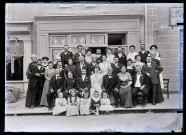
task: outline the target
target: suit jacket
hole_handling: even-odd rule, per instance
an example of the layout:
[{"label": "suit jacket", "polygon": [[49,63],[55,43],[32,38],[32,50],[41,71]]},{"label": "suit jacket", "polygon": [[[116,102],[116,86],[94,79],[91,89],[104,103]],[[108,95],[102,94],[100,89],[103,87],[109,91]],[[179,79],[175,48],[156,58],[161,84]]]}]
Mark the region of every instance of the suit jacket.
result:
[{"label": "suit jacket", "polygon": [[[117,88],[119,91],[120,85],[120,81],[118,75],[114,74],[112,74],[111,82],[112,86],[113,89]],[[109,75],[107,74],[103,76],[102,87],[103,88],[108,89],[109,87]]]},{"label": "suit jacket", "polygon": [[150,52],[145,50],[145,51],[144,55],[141,51],[139,52],[138,52],[141,57],[141,62],[144,62],[146,65],[146,59],[148,55]]},{"label": "suit jacket", "polygon": [[49,84],[49,89],[53,89],[56,93],[58,89],[62,89],[60,90],[63,91],[64,82],[64,78],[60,76],[61,77],[56,80],[56,75],[52,76],[52,77]]},{"label": "suit jacket", "polygon": [[96,61],[97,61],[98,64],[104,62],[102,60],[102,56],[98,57]]},{"label": "suit jacket", "polygon": [[[79,63],[79,56],[80,56],[78,52],[76,52],[73,56],[73,61],[75,65],[78,63]],[[84,57],[86,56],[82,53],[82,54]]]},{"label": "suit jacket", "polygon": [[94,73],[94,69],[96,65],[97,66],[99,66],[97,62],[95,66],[94,66],[91,62],[90,66],[91,70],[91,73]]},{"label": "suit jacket", "polygon": [[65,77],[65,70],[63,66],[60,72],[60,76],[62,77]]},{"label": "suit jacket", "polygon": [[67,65],[65,68],[64,72],[65,74],[65,78],[67,78],[69,70],[70,71],[71,71],[73,75],[74,78],[75,76],[75,65]]},{"label": "suit jacket", "polygon": [[[45,79],[45,68],[41,67],[39,71],[39,69],[38,66],[33,66],[32,69],[33,67],[32,71],[33,70],[31,74],[30,85],[32,88],[35,88],[38,82],[39,84],[40,82],[40,86],[43,87]],[[40,75],[41,76],[37,76],[34,74],[39,73]]]},{"label": "suit jacket", "polygon": [[65,78],[64,84],[64,88],[65,90],[69,90],[73,88],[77,89],[76,88],[76,79],[74,78],[70,79],[72,78],[67,78],[66,80]]},{"label": "suit jacket", "polygon": [[120,73],[120,70],[122,66],[122,64],[118,63],[117,68],[116,65],[113,63],[111,63],[111,66],[113,70],[113,74],[117,74]]},{"label": "suit jacket", "polygon": [[69,57],[73,57],[72,51],[71,53],[69,50],[65,56],[65,52],[62,52],[60,56],[61,58],[62,65],[65,66],[65,64],[68,64],[68,59]]},{"label": "suit jacket", "polygon": [[[149,83],[148,77],[145,75],[147,74],[141,73],[140,78],[140,82],[141,86],[145,85],[145,87],[147,87]],[[137,73],[135,73],[132,78],[132,87],[135,87],[135,85],[137,78]]]},{"label": "suit jacket", "polygon": [[150,79],[152,84],[158,84],[158,76],[163,70],[163,68],[154,63],[151,63],[151,65],[149,68],[147,64],[143,65],[142,70],[141,72],[145,74],[148,73],[150,73]]},{"label": "suit jacket", "polygon": [[[81,75],[81,68],[80,63],[77,63],[75,67],[75,75],[76,77],[80,77]],[[89,77],[91,74],[91,69],[90,64],[89,64],[86,62],[84,62],[84,66],[82,68],[86,69],[86,70],[87,73],[86,73]]]},{"label": "suit jacket", "polygon": [[56,62],[53,66],[54,70],[55,69],[57,68],[57,64]]},{"label": "suit jacket", "polygon": [[90,76],[88,76],[86,75],[84,80],[83,82],[82,76],[78,77],[76,82],[76,86],[79,91],[80,89],[81,88],[88,88],[90,91],[91,85],[91,83]]},{"label": "suit jacket", "polygon": [[159,67],[160,65],[160,61],[156,59],[153,59],[152,62],[158,65]]},{"label": "suit jacket", "polygon": [[115,53],[115,56],[119,58],[119,62],[117,63],[121,63],[123,65],[127,66],[127,62],[126,59],[127,61],[127,56],[126,55],[122,53],[121,57],[119,57],[118,53]]}]

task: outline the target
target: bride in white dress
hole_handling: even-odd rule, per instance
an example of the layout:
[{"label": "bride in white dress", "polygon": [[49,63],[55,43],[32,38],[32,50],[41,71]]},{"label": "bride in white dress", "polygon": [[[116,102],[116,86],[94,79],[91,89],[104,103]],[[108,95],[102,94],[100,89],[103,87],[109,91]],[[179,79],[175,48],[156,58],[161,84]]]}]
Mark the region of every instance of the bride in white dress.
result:
[{"label": "bride in white dress", "polygon": [[103,62],[99,64],[100,70],[102,75],[106,75],[107,73],[107,67],[109,66],[110,68],[111,64],[107,61],[107,56],[106,55],[102,55],[102,60]]},{"label": "bride in white dress", "polygon": [[96,66],[94,70],[96,72],[92,75],[91,75],[90,79],[91,77],[91,82],[90,97],[94,96],[93,95],[94,91],[98,91],[101,96],[102,90],[101,88],[102,84],[102,80],[103,76],[104,75],[100,74],[100,67]]}]

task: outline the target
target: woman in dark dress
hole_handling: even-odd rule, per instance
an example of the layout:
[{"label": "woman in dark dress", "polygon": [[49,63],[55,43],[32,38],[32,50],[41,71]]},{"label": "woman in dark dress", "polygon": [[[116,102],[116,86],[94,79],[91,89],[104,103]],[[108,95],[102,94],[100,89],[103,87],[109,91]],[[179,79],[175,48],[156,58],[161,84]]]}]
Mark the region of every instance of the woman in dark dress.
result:
[{"label": "woman in dark dress", "polygon": [[132,63],[132,59],[127,59],[127,63],[126,72],[130,73],[132,77],[134,75],[136,71],[135,72],[135,68]]},{"label": "woman in dark dress", "polygon": [[75,64],[74,66],[72,57],[69,57],[68,60],[68,64],[65,68],[64,74],[65,72],[65,77],[67,80],[68,76],[68,72],[70,71],[73,75],[74,79],[75,77]]},{"label": "woman in dark dress", "polygon": [[32,90],[30,86],[31,79],[31,75],[35,66],[37,66],[37,56],[34,54],[30,57],[32,62],[30,63],[29,64],[27,69],[26,74],[28,81],[28,86],[26,99],[25,106],[27,107],[31,107],[31,103],[32,95],[31,97],[32,93]]},{"label": "woman in dark dress", "polygon": [[120,101],[121,107],[125,108],[129,108],[133,107],[132,96],[131,90],[132,78],[130,74],[131,73],[126,72],[126,67],[124,66],[121,67],[121,71],[118,75],[121,83],[120,82],[120,87],[119,91]]},{"label": "woman in dark dress", "polygon": [[67,79],[65,79],[64,84],[64,91],[65,89],[64,93],[63,93],[65,98],[67,99],[68,98],[70,94],[70,90],[72,89],[76,89],[76,80],[74,77],[73,79],[73,75],[71,71],[69,71],[68,74]]}]

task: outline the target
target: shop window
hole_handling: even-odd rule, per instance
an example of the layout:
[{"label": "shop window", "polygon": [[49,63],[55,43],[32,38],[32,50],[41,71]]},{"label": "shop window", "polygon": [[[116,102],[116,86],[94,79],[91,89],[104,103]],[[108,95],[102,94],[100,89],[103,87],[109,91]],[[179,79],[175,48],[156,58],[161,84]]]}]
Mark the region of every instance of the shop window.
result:
[{"label": "shop window", "polygon": [[23,67],[24,51],[24,44],[22,40],[10,40],[12,41],[7,41],[6,52],[5,56],[6,62],[6,73],[5,77],[6,75],[6,80],[8,81],[19,80],[23,80]]}]

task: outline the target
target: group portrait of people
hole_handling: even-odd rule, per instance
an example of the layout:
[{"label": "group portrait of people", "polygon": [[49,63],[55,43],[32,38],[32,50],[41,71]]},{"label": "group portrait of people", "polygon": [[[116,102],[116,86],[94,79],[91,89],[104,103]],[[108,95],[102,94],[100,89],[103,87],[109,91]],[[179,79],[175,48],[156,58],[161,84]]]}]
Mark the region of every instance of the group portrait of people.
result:
[{"label": "group portrait of people", "polygon": [[[160,64],[160,54],[157,52],[158,48],[155,44],[150,46],[150,51],[147,51],[145,44],[141,44],[139,52],[135,51],[135,46],[131,45],[129,48],[130,52],[127,55],[123,53],[122,47],[117,47],[117,51],[114,55],[111,48],[106,48],[105,52],[101,52],[100,48],[96,48],[96,53],[93,53],[90,48],[86,49],[85,54],[83,52],[83,45],[77,45],[77,52],[73,54],[69,49],[69,45],[64,45],[64,50],[60,55],[56,57],[57,62],[49,61],[49,57],[42,57],[42,59],[38,59],[34,53],[31,57],[32,62],[28,66],[26,74],[28,79],[28,87],[25,106],[32,109],[36,107],[48,107],[48,110],[53,112],[53,115],[66,114],[66,116],[81,115],[88,115],[93,114],[97,115],[101,112],[108,114],[116,108],[132,108],[139,105],[145,108],[148,103],[155,105],[164,101],[162,92],[163,84],[163,80],[162,73],[163,69]],[[142,100],[140,101],[138,93],[142,93]]]}]

